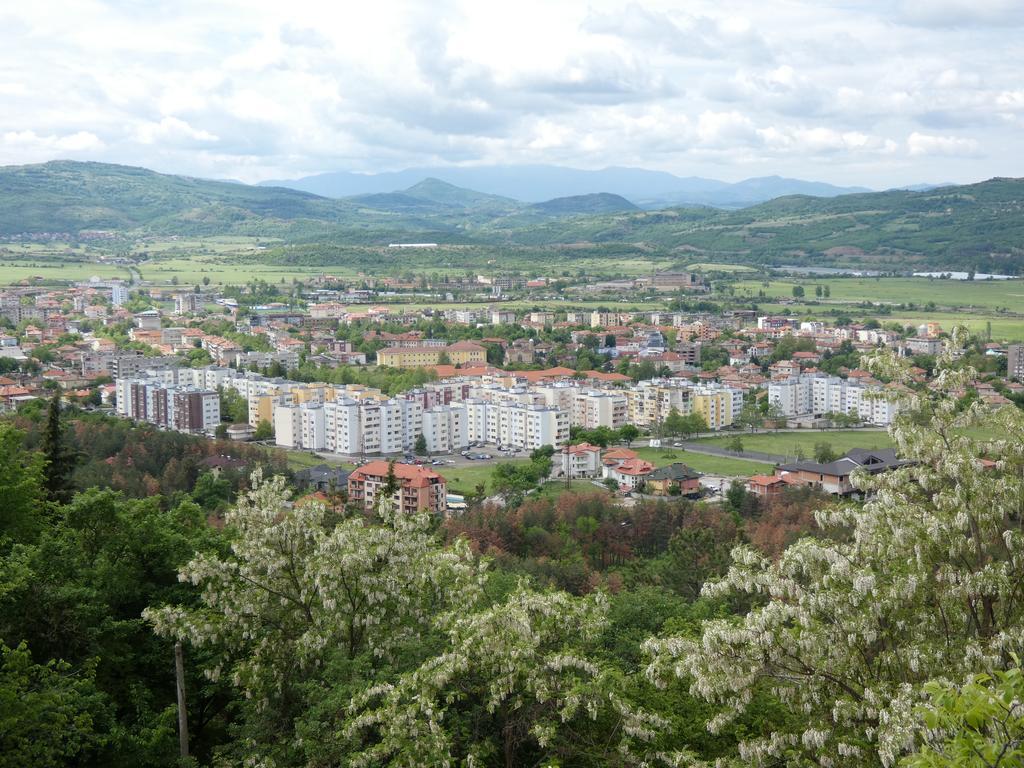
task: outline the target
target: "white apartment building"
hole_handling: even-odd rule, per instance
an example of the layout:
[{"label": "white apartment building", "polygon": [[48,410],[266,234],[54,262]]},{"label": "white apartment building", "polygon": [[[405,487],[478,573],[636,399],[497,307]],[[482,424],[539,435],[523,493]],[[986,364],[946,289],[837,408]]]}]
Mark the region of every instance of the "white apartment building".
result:
[{"label": "white apartment building", "polygon": [[618,392],[595,390],[578,390],[573,399],[571,414],[571,425],[588,429],[592,429],[603,426],[615,429],[627,423],[629,414],[629,401],[625,394]]},{"label": "white apartment building", "polygon": [[423,431],[428,451],[432,453],[454,453],[465,449],[469,443],[467,423],[467,412],[464,407],[437,406],[423,411],[422,417]]},{"label": "white apartment building", "polygon": [[868,387],[858,381],[819,374],[803,374],[780,381],[768,382],[768,402],[776,405],[784,416],[820,415],[831,413],[839,413],[856,416],[867,423],[883,426],[890,424],[898,411],[896,404],[880,396],[881,387]]}]

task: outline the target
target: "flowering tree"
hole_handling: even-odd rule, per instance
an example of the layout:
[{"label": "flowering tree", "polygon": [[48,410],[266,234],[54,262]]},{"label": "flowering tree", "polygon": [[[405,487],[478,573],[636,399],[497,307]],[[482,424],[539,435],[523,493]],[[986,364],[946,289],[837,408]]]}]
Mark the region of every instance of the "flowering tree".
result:
[{"label": "flowering tree", "polygon": [[[964,682],[980,671],[1005,668],[1014,654],[1024,653],[1024,420],[1016,409],[988,410],[976,403],[958,412],[954,397],[974,376],[974,371],[956,366],[953,356],[964,337],[957,331],[940,363],[933,391],[903,391],[903,410],[891,430],[900,455],[914,464],[875,475],[855,473],[855,483],[870,500],[825,507],[815,515],[827,537],[798,540],[774,562],[746,545],[733,549],[733,565],[724,577],[703,587],[706,597],[737,596],[753,599],[756,607],[743,617],[705,621],[701,638],[672,637],[648,642],[653,658],[648,671],[655,681],[672,674],[691,680],[691,692],[723,708],[707,725],[715,732],[746,708],[757,691],[770,690],[792,711],[791,727],[753,736],[739,746],[744,765],[888,766],[913,749],[921,734],[915,708],[925,697],[924,684],[933,678]],[[894,358],[880,356],[869,362],[878,373],[899,381],[904,371]]]},{"label": "flowering tree", "polygon": [[397,513],[386,500],[379,508],[380,525],[360,517],[346,518],[333,527],[326,525],[323,504],[287,504],[288,495],[280,476],[264,482],[257,472],[253,477],[253,487],[225,517],[231,539],[230,555],[199,554],[180,570],[179,579],[201,587],[201,607],[167,606],[147,609],[144,614],[158,634],[222,650],[221,661],[207,671],[216,680],[224,671],[259,711],[273,711],[279,723],[287,723],[301,705],[300,687],[331,653],[343,652],[349,659],[366,652],[379,659],[428,632],[435,612],[464,609],[476,602],[483,573],[461,540],[443,549],[430,534],[428,516]]},{"label": "flowering tree", "polygon": [[631,705],[616,692],[621,688],[612,673],[590,659],[587,652],[607,623],[607,603],[601,594],[580,600],[562,592],[539,594],[520,587],[506,600],[488,609],[466,615],[451,613],[438,620],[448,636],[444,650],[395,682],[372,687],[353,701],[345,733],[365,747],[351,759],[354,766],[553,765],[571,756],[591,764],[636,765],[648,765],[651,757],[643,754],[643,745],[653,739],[664,721]]}]

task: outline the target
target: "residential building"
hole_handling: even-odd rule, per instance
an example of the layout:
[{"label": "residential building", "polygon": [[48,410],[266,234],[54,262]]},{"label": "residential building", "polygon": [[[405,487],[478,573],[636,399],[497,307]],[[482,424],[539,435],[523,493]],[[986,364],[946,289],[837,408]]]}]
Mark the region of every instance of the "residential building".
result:
[{"label": "residential building", "polygon": [[396,510],[405,514],[427,511],[442,515],[447,514],[447,481],[439,474],[424,466],[393,463],[380,460],[374,461],[357,468],[348,476],[348,488],[349,500],[368,510],[373,509],[380,495],[387,485],[392,471],[398,488],[391,497]]},{"label": "residential building", "polygon": [[1024,344],[1008,344],[1007,351],[1007,377],[1019,380],[1024,382]]}]

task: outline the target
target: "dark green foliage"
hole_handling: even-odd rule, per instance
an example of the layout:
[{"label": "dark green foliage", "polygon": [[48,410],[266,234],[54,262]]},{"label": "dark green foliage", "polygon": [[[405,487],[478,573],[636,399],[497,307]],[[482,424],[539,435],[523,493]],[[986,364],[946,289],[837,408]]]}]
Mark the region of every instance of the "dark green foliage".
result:
[{"label": "dark green foliage", "polygon": [[45,458],[45,487],[48,499],[58,503],[67,503],[71,498],[73,491],[72,476],[77,458],[74,451],[69,446],[65,437],[61,413],[61,395],[58,389],[50,401],[45,428],[42,434],[41,449]]},{"label": "dark green foliage", "polygon": [[89,662],[76,672],[68,663],[53,661],[42,664],[34,663],[27,645],[23,642],[13,649],[0,642],[0,768],[23,768],[27,766],[86,765],[103,765],[104,750],[110,740],[112,714],[108,700],[95,686],[95,665]]}]

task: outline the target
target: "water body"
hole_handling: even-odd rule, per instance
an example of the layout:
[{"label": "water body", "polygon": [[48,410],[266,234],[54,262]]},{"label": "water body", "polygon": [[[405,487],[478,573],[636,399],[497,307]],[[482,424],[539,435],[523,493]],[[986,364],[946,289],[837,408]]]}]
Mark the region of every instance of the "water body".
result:
[{"label": "water body", "polygon": [[843,275],[872,277],[882,275],[880,271],[844,268],[812,267],[781,265],[775,267],[771,267],[771,269],[797,274],[828,275]]},{"label": "water body", "polygon": [[[953,271],[955,272],[915,272],[912,276],[919,277],[927,277],[940,278],[945,275],[952,280],[969,280],[969,272]],[[1014,276],[983,273],[975,273],[974,278],[975,281],[993,280],[1005,280],[1018,279]]]}]

